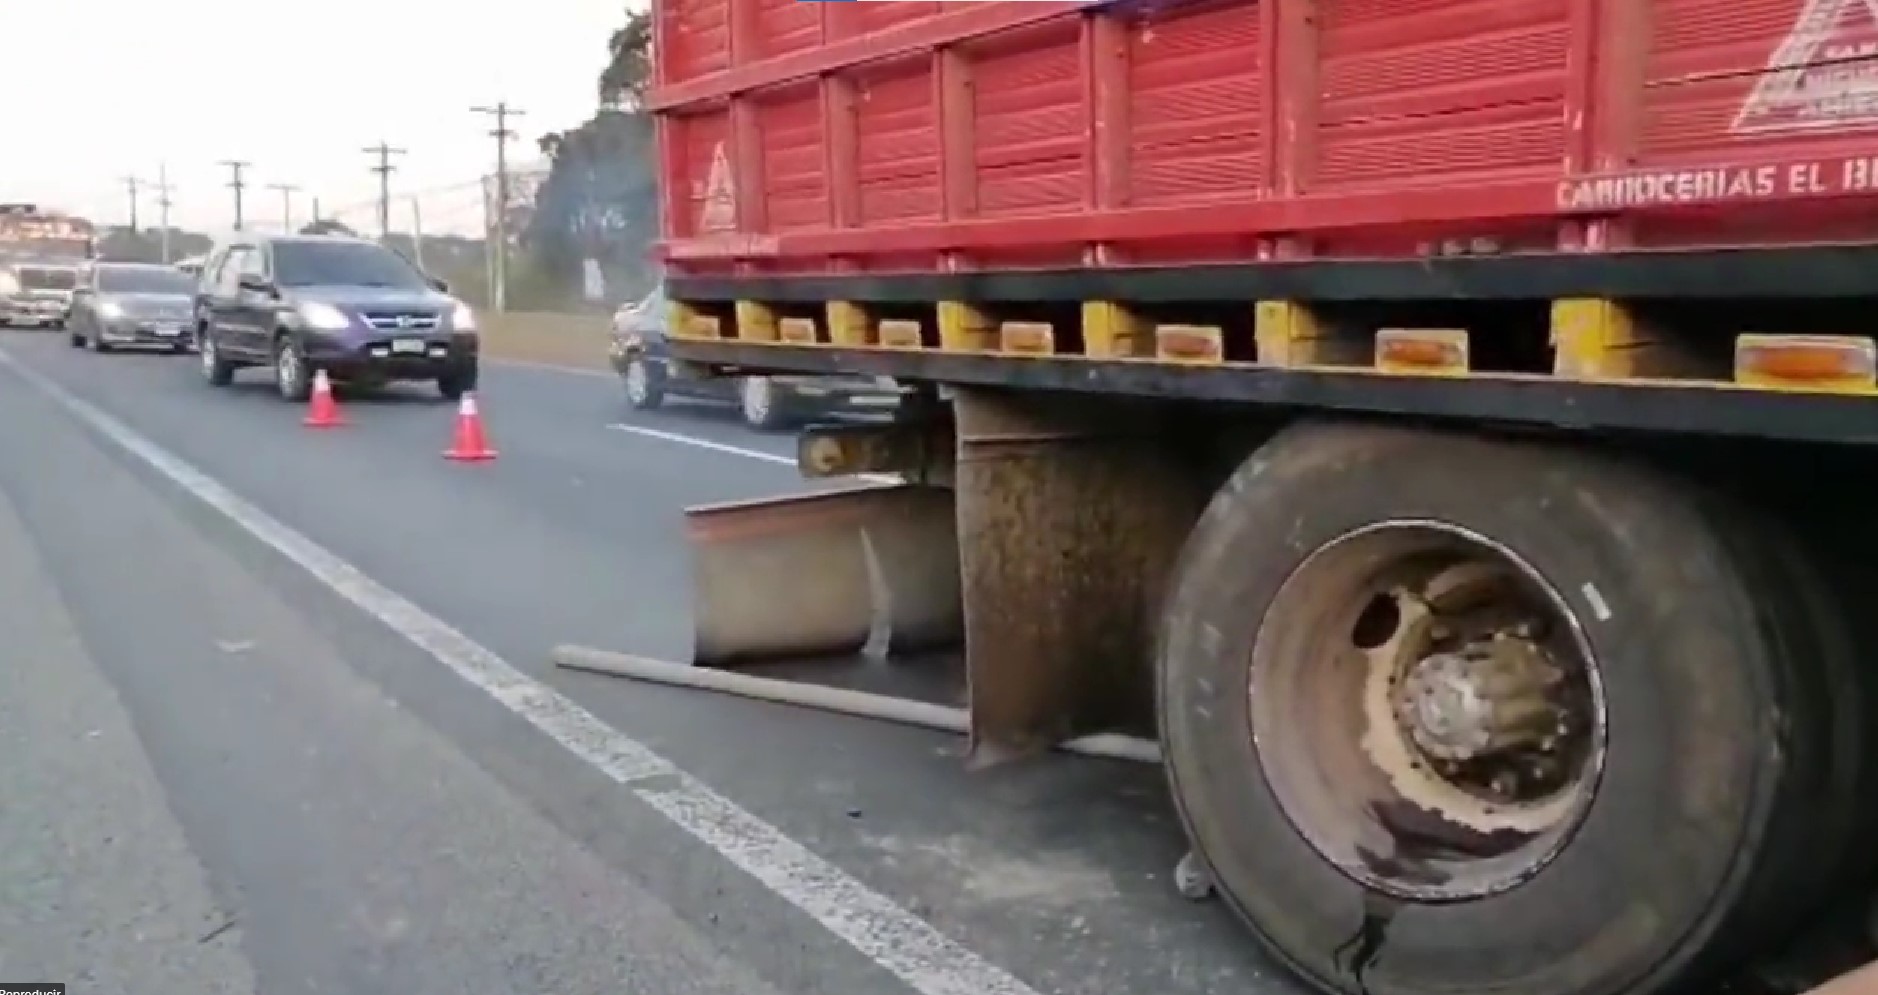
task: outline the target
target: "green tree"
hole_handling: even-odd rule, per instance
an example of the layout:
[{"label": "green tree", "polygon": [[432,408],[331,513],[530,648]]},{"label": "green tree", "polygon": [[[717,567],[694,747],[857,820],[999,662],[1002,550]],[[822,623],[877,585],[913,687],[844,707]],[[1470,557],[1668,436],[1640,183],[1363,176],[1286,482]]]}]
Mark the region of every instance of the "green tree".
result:
[{"label": "green tree", "polygon": [[595,260],[607,276],[609,297],[622,299],[640,292],[646,282],[644,257],[657,229],[656,159],[651,116],[642,109],[651,69],[651,21],[648,13],[628,11],[626,23],[608,37],[608,61],[596,81],[601,107],[591,119],[574,129],[542,136],[538,146],[552,161],[519,239],[523,266],[513,296],[548,300],[517,301],[517,306],[567,306],[580,299],[584,260]]},{"label": "green tree", "polygon": [[626,24],[612,33],[608,41],[609,60],[598,80],[599,96],[602,106],[634,111],[642,109],[644,93],[651,80],[652,66],[652,21],[650,12],[628,11]]}]

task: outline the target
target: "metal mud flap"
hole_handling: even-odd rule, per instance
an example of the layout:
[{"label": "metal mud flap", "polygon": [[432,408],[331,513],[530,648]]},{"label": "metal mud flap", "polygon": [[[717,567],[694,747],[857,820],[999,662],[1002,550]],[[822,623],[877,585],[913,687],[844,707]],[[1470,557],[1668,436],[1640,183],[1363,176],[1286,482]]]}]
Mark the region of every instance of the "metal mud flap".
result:
[{"label": "metal mud flap", "polygon": [[695,663],[719,667],[777,658],[846,655],[860,652],[880,628],[890,653],[957,646],[963,629],[954,501],[948,489],[906,484],[887,484],[688,508],[686,518],[694,565]]}]

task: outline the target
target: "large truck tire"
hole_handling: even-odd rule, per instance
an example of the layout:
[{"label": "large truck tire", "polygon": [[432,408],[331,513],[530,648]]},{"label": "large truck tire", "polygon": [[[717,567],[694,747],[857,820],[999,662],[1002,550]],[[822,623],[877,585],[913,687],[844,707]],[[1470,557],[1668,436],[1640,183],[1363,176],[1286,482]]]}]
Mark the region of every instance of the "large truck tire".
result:
[{"label": "large truck tire", "polygon": [[1444,995],[1464,991],[1551,995],[1646,995],[1731,968],[1818,907],[1861,816],[1837,794],[1868,774],[1858,710],[1836,706],[1833,682],[1851,666],[1849,643],[1813,563],[1759,516],[1665,474],[1573,448],[1397,428],[1309,424],[1285,431],[1254,454],[1219,491],[1189,539],[1169,594],[1158,660],[1162,740],[1180,816],[1225,898],[1281,962],[1322,989],[1352,995]]}]

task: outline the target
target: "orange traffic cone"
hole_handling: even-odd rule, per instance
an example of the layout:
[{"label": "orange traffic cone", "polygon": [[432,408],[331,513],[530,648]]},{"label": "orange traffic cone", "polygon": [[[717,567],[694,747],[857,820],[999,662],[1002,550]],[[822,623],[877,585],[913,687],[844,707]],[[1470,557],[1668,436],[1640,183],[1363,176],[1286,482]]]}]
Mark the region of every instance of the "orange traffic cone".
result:
[{"label": "orange traffic cone", "polygon": [[309,411],[302,425],[313,428],[329,428],[340,427],[346,424],[340,413],[333,395],[331,384],[325,369],[316,370],[310,398]]},{"label": "orange traffic cone", "polygon": [[446,459],[468,462],[494,460],[498,452],[489,446],[481,416],[472,393],[465,393],[460,400],[452,446],[442,454]]}]

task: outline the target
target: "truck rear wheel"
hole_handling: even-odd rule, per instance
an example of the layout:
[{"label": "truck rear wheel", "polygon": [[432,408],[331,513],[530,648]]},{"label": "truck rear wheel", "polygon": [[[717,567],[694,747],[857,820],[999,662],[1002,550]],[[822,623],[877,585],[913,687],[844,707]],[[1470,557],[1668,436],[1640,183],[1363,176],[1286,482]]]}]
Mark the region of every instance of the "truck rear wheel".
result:
[{"label": "truck rear wheel", "polygon": [[1828,802],[1829,787],[1848,768],[1819,653],[1840,649],[1807,632],[1823,615],[1801,599],[1818,587],[1796,575],[1808,569],[1712,500],[1651,472],[1577,451],[1399,429],[1305,426],[1273,440],[1228,480],[1190,538],[1169,597],[1159,661],[1162,737],[1181,817],[1227,899],[1282,961],[1322,988],[1354,994],[1516,990],[1525,995],[1608,995],[1657,991],[1722,967],[1801,911],[1794,875],[1824,885],[1825,853],[1842,851],[1853,821]]}]

